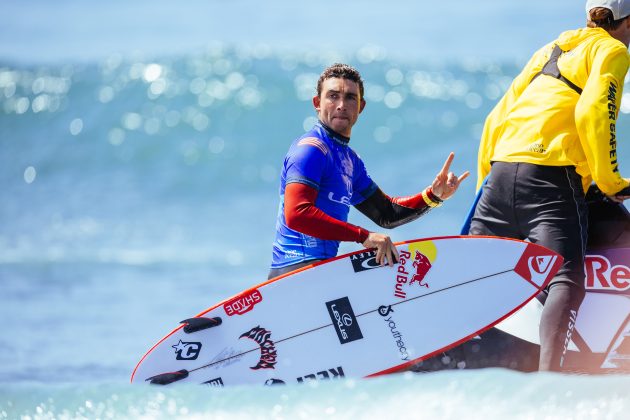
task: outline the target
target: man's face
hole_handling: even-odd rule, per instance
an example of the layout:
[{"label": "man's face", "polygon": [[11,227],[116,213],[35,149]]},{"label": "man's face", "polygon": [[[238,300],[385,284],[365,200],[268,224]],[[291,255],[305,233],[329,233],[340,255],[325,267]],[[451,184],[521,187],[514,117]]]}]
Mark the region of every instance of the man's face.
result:
[{"label": "man's face", "polygon": [[326,125],[336,132],[346,137],[350,137],[352,127],[356,122],[365,105],[365,101],[360,96],[360,92],[358,84],[351,80],[340,78],[328,78],[322,82],[321,96],[315,96],[313,99],[314,106],[317,111],[319,119]]}]

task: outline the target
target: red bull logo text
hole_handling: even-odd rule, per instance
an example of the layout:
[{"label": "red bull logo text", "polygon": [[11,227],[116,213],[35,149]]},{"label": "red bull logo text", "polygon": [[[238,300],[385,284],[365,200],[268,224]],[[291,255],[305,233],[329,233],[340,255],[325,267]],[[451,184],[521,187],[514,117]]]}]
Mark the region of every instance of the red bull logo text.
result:
[{"label": "red bull logo text", "polygon": [[[394,296],[402,299],[406,298],[406,293],[403,288],[405,284],[411,285],[414,283],[427,288],[429,287],[428,283],[424,282],[424,278],[431,268],[432,266],[431,262],[427,256],[416,250],[412,259],[412,252],[401,250],[399,256],[399,264],[397,270],[396,282],[394,290]],[[411,260],[411,269],[407,272],[407,262]]]},{"label": "red bull logo text", "polygon": [[586,273],[585,286],[587,290],[621,292],[630,291],[630,267],[623,264],[613,265],[608,258],[602,255],[587,255],[585,258],[585,271]]}]

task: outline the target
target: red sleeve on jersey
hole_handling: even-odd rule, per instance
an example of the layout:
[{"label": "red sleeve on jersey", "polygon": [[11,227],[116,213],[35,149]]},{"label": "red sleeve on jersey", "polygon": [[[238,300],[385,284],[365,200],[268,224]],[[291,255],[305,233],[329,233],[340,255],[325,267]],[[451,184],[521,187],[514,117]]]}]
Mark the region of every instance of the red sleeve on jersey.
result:
[{"label": "red sleeve on jersey", "polygon": [[326,240],[351,241],[362,243],[366,240],[369,234],[367,230],[349,223],[338,220],[326,214],[321,210],[315,206],[315,201],[319,192],[314,188],[301,183],[290,183],[285,187],[284,210],[285,219],[288,227],[299,232],[318,238]]}]

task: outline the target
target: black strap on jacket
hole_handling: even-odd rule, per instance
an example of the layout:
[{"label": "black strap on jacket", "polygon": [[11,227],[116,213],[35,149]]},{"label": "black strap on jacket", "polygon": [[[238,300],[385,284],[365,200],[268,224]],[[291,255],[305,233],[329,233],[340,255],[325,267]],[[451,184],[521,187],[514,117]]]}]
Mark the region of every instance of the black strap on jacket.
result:
[{"label": "black strap on jacket", "polygon": [[546,75],[551,76],[562,81],[563,82],[579,94],[582,94],[582,89],[569,80],[560,73],[557,62],[560,56],[564,51],[556,44],[549,59],[540,72],[539,72],[531,79],[530,83],[537,77],[542,74]]}]

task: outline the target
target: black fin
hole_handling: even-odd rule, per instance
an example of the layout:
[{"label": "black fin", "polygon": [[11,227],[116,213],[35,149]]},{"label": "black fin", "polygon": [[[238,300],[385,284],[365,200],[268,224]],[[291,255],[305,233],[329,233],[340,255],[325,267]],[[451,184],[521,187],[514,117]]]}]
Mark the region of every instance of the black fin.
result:
[{"label": "black fin", "polygon": [[187,370],[183,369],[175,372],[169,372],[157,375],[151,377],[146,379],[146,381],[150,381],[151,384],[162,385],[167,385],[185,378],[188,377],[189,373]]},{"label": "black fin", "polygon": [[197,317],[191,318],[179,322],[187,325],[184,326],[184,332],[188,334],[210,328],[218,326],[222,323],[222,319],[219,317],[208,318],[202,317]]}]

